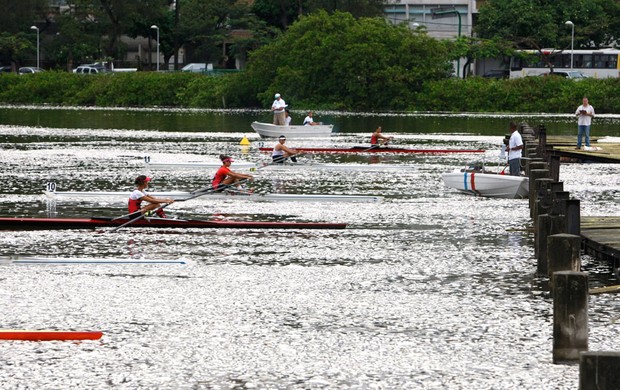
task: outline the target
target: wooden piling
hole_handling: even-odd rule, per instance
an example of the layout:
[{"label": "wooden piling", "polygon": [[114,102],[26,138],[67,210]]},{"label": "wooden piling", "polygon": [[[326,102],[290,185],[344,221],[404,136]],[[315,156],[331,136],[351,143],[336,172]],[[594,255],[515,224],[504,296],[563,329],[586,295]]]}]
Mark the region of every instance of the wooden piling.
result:
[{"label": "wooden piling", "polygon": [[580,361],[579,390],[615,390],[620,389],[620,374],[619,370],[620,364],[620,352],[612,352],[599,351],[595,352],[583,352],[580,356]]},{"label": "wooden piling", "polygon": [[550,215],[548,214],[538,215],[538,222],[535,229],[535,255],[537,259],[537,271],[539,276],[547,276],[548,272],[547,237],[557,234],[566,233],[566,224],[564,216]]},{"label": "wooden piling", "polygon": [[547,236],[547,253],[548,273],[551,283],[553,273],[561,271],[573,271],[577,272],[581,271],[580,251],[581,247],[581,238],[580,236],[563,233],[555,234]]},{"label": "wooden piling", "polygon": [[581,230],[580,203],[580,199],[570,199],[565,201],[565,207],[566,229],[566,233],[571,234],[577,235],[581,235]]},{"label": "wooden piling", "polygon": [[579,353],[588,351],[588,277],[586,273],[570,271],[560,271],[553,274],[553,283],[554,287],[553,294],[553,362],[558,363],[579,361]]},{"label": "wooden piling", "polygon": [[550,176],[554,181],[559,182],[560,172],[560,156],[551,155],[553,156],[549,156],[549,162]]}]

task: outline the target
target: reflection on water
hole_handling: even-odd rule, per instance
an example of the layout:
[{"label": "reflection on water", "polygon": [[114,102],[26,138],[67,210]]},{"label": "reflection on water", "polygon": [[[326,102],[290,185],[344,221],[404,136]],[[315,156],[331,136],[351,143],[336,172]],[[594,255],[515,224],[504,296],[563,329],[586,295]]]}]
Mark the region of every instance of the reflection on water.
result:
[{"label": "reflection on water", "polygon": [[[103,330],[101,342],[65,343],[0,343],[0,381],[5,387],[62,388],[326,388],[575,389],[578,382],[578,366],[551,364],[551,302],[545,280],[536,277],[527,201],[468,197],[443,188],[439,173],[470,163],[472,156],[458,154],[397,156],[312,156],[317,163],[379,163],[415,165],[416,169],[373,171],[274,171],[257,173],[253,186],[260,192],[384,195],[383,203],[257,202],[200,198],[172,205],[166,210],[183,218],[208,218],[215,215],[240,219],[348,222],[347,230],[138,229],[0,232],[2,256],[25,255],[38,257],[187,260],[187,265],[0,265],[0,322],[6,328]],[[232,154],[239,161],[266,162],[270,156],[257,152],[254,145],[242,156],[238,143],[244,133],[171,133],[156,131],[0,127],[2,155],[0,203],[3,216],[117,216],[126,213],[126,199],[114,197],[47,200],[41,194],[47,182],[55,182],[59,191],[130,191],[135,176],[143,173],[153,176],[153,190],[190,190],[208,185],[215,169],[158,170],[145,167],[143,156],[149,153],[155,161],[214,161],[220,153]],[[609,196],[619,185],[617,169],[609,164],[562,165],[565,189],[582,200],[583,215],[617,214],[620,206]],[[591,297],[590,350],[614,350],[618,334],[612,296]],[[483,159],[496,162],[502,135],[407,134],[400,137],[408,143],[486,149]],[[586,257],[585,263],[593,283],[611,284],[609,269]],[[329,140],[300,142],[356,143],[358,134],[336,136]],[[19,149],[7,142],[24,141]]]}]

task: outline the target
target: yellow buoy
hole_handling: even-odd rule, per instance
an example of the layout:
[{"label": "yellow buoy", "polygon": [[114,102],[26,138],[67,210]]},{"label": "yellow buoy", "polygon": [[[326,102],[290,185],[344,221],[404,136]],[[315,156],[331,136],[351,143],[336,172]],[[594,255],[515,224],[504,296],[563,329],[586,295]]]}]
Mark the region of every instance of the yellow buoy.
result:
[{"label": "yellow buoy", "polygon": [[244,134],[244,136],[240,142],[240,145],[250,145],[250,143],[246,136]]}]

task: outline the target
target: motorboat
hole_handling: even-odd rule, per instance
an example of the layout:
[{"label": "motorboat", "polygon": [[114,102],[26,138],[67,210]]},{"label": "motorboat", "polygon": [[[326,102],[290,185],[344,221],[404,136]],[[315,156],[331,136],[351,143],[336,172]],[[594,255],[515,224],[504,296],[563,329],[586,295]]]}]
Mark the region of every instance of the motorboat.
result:
[{"label": "motorboat", "polygon": [[489,172],[481,168],[475,169],[465,168],[467,169],[458,169],[452,172],[441,174],[446,187],[452,188],[464,193],[479,196],[501,198],[527,198],[529,195],[529,181],[528,177],[522,176],[513,176],[499,172]]},{"label": "motorboat", "polygon": [[254,131],[264,138],[277,138],[282,135],[286,136],[288,138],[314,138],[327,137],[331,136],[333,129],[333,125],[319,125],[309,126],[299,125],[283,126],[266,123],[258,122],[254,121],[251,125]]}]

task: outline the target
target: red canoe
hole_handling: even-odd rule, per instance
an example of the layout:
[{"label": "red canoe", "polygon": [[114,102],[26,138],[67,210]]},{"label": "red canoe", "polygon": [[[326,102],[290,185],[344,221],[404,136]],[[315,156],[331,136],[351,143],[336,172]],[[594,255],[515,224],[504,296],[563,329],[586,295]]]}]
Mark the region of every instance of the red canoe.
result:
[{"label": "red canoe", "polygon": [[103,333],[99,331],[67,331],[45,330],[17,330],[7,329],[5,330],[0,330],[0,340],[18,340],[31,341],[76,340],[97,340],[102,337]]},{"label": "red canoe", "polygon": [[[466,153],[482,153],[486,150],[474,149],[413,149],[393,147],[382,147],[372,148],[364,146],[355,146],[348,148],[294,148],[299,151],[309,153],[407,153],[430,154]],[[274,149],[272,148],[261,147],[260,150],[264,152],[270,152]]]},{"label": "red canoe", "polygon": [[[346,223],[304,222],[275,222],[253,221],[237,221],[203,220],[160,218],[143,218],[124,227],[129,228],[137,227],[160,228],[229,228],[252,229],[346,229]],[[60,229],[88,229],[106,227],[117,227],[130,221],[126,218],[114,220],[110,217],[72,218],[18,218],[0,217],[0,230],[37,230]]]}]

